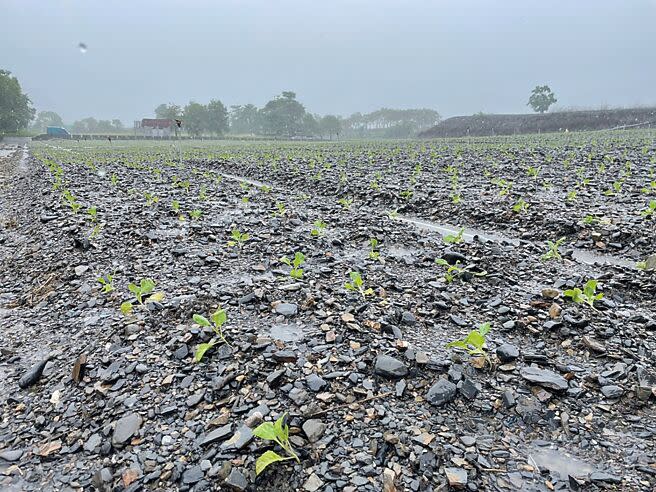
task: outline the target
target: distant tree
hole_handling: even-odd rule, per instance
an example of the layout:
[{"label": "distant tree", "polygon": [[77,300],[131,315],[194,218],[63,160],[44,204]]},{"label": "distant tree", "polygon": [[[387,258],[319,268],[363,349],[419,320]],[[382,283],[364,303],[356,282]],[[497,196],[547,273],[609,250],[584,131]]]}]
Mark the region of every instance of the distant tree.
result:
[{"label": "distant tree", "polygon": [[221,136],[229,130],[229,125],[227,109],[220,100],[211,100],[207,106],[206,110],[207,112],[207,130],[219,136]]},{"label": "distant tree", "polygon": [[31,105],[31,102],[27,95],[23,93],[19,83],[16,77],[11,76],[11,72],[0,69],[0,132],[14,132],[27,127],[30,121],[34,118],[35,110]]},{"label": "distant tree", "polygon": [[332,140],[333,135],[338,137],[341,132],[341,123],[338,117],[333,115],[326,115],[321,119],[319,124],[323,134],[327,135]]},{"label": "distant tree", "polygon": [[383,108],[367,114],[355,113],[341,122],[342,132],[346,135],[352,137],[403,138],[411,137],[421,130],[434,126],[440,121],[440,116],[437,111],[430,109],[398,109]]},{"label": "distant tree", "polygon": [[182,110],[180,106],[172,103],[167,104],[161,104],[155,108],[155,114],[156,118],[163,119],[179,119],[182,114]]},{"label": "distant tree", "polygon": [[184,127],[188,132],[190,134],[197,137],[203,134],[208,128],[208,110],[206,106],[193,101],[185,106],[182,118]]},{"label": "distant tree", "polygon": [[319,120],[320,116],[315,117],[310,113],[306,112],[302,120],[302,132],[305,136],[312,137],[320,134]]},{"label": "distant tree", "polygon": [[37,115],[32,126],[33,129],[39,132],[45,132],[48,126],[63,127],[63,121],[61,117],[56,113],[51,111],[40,111]]},{"label": "distant tree", "polygon": [[111,122],[111,126],[116,130],[121,131],[124,129],[124,126],[120,119],[113,119]]},{"label": "distant tree", "polygon": [[303,119],[306,113],[304,106],[296,100],[296,93],[289,91],[285,91],[279,96],[268,102],[261,111],[263,127],[265,133],[274,135],[291,137],[301,133],[303,126]]},{"label": "distant tree", "polygon": [[557,102],[555,95],[548,85],[536,86],[533,90],[527,104],[529,106],[536,112],[543,113],[547,111],[551,105]]},{"label": "distant tree", "polygon": [[230,132],[236,134],[253,134],[260,133],[261,129],[261,116],[257,107],[251,103],[246,105],[235,105],[231,106],[229,118],[230,118]]},{"label": "distant tree", "polygon": [[94,133],[98,131],[98,122],[94,117],[89,117],[81,120],[75,121],[72,126],[72,131],[75,133]]}]

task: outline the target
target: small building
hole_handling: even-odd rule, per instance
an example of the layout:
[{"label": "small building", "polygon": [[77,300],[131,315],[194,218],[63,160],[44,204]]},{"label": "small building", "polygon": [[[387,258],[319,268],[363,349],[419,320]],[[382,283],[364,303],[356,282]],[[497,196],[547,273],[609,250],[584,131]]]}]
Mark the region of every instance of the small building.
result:
[{"label": "small building", "polygon": [[175,120],[171,119],[144,118],[140,121],[135,121],[134,125],[135,133],[140,135],[154,137],[169,137],[175,133],[175,128],[176,124]]}]

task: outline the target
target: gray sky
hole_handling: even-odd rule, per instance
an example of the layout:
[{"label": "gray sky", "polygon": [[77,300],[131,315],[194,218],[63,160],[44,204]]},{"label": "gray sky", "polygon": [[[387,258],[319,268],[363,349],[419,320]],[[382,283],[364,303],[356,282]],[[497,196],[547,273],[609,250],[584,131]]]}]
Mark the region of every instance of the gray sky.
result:
[{"label": "gray sky", "polygon": [[[2,24],[0,31],[0,68],[12,70],[39,110],[55,110],[68,122],[88,116],[106,119],[119,118],[130,126],[135,119],[151,115],[159,102],[185,104],[191,99],[204,103],[216,97],[227,105],[251,102],[259,106],[283,90],[294,90],[310,112],[348,115],[356,111],[366,112],[382,107],[430,107],[447,116],[478,112],[525,112],[528,96],[534,85],[548,83],[556,93],[559,106],[582,106],[656,104],[656,0],[507,0],[496,2],[489,0],[337,0],[325,1],[305,0],[151,0],[74,1],[1,0]],[[84,55],[77,47],[79,41],[89,45]]]}]

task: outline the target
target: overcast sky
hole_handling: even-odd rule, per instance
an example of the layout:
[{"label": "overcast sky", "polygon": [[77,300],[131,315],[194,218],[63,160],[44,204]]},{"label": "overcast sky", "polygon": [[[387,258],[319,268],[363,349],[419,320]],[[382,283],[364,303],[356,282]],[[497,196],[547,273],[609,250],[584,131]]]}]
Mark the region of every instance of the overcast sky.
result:
[{"label": "overcast sky", "polygon": [[[14,72],[38,110],[54,110],[68,122],[89,116],[105,119],[119,118],[131,127],[133,120],[152,115],[158,103],[221,100],[227,105],[253,103],[259,106],[283,90],[294,90],[310,112],[347,115],[387,107],[402,108],[429,107],[446,116],[484,112],[524,112],[531,88],[547,82],[556,93],[559,106],[597,107],[656,103],[656,0],[450,0],[329,0],[179,0],[110,0],[1,0],[0,67]],[[89,49],[82,54],[77,46],[82,41]]]}]

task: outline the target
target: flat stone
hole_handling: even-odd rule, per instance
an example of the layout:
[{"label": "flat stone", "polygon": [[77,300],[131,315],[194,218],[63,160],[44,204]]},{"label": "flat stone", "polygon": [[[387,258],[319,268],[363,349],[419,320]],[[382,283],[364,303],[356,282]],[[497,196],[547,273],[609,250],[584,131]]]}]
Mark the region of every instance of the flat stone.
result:
[{"label": "flat stone", "polygon": [[91,452],[92,452],[101,444],[102,440],[101,436],[97,433],[93,433],[88,439],[85,443],[83,447],[86,451]]},{"label": "flat stone", "polygon": [[317,392],[324,388],[328,384],[325,380],[316,374],[312,373],[306,379],[306,383],[311,391]]},{"label": "flat stone", "polygon": [[142,423],[142,418],[137,414],[131,413],[116,421],[114,432],[112,438],[112,445],[121,445],[128,441],[139,429]]},{"label": "flat stone", "polygon": [[568,384],[566,379],[552,371],[530,366],[525,366],[520,371],[520,375],[528,381],[556,391],[564,391],[568,389]]},{"label": "flat stone", "polygon": [[201,438],[201,445],[206,445],[211,444],[215,442],[224,440],[231,434],[232,424],[229,423],[212,431]]},{"label": "flat stone", "polygon": [[320,439],[326,429],[326,425],[321,421],[317,419],[309,419],[301,426],[308,439],[312,443],[313,443]]},{"label": "flat stone", "polygon": [[619,398],[623,395],[624,391],[620,386],[614,385],[606,385],[601,387],[601,391],[603,395],[607,398],[611,399],[615,399]]},{"label": "flat stone", "polygon": [[24,451],[20,449],[16,450],[12,450],[10,449],[8,450],[4,450],[0,451],[0,460],[2,460],[10,462],[18,461],[22,456],[24,452]]},{"label": "flat stone", "polygon": [[467,471],[465,469],[453,467],[445,467],[445,472],[448,482],[450,486],[456,489],[462,489],[466,487],[468,479]]},{"label": "flat stone", "polygon": [[374,373],[380,376],[388,378],[400,378],[406,376],[408,373],[408,368],[404,363],[397,359],[387,355],[380,355],[376,357],[374,368]]},{"label": "flat stone", "polygon": [[601,471],[597,471],[590,474],[590,480],[593,482],[619,483],[623,482],[622,481],[622,477],[609,473]]},{"label": "flat stone", "polygon": [[246,446],[253,438],[253,434],[251,429],[247,425],[242,425],[234,434],[230,439],[222,444],[221,448],[225,450],[229,449],[233,449],[238,450]]},{"label": "flat stone", "polygon": [[224,484],[230,490],[241,492],[247,490],[248,486],[248,482],[242,473],[236,468],[232,468],[232,469],[225,481]]},{"label": "flat stone", "polygon": [[426,400],[433,405],[437,406],[441,406],[448,402],[452,401],[455,398],[457,389],[456,385],[446,379],[440,378],[429,390],[426,397]]},{"label": "flat stone", "polygon": [[315,474],[317,473],[312,473],[306,481],[303,486],[304,490],[308,492],[315,492],[319,490],[323,485],[322,480]]},{"label": "flat stone", "polygon": [[198,482],[204,477],[204,473],[200,466],[193,466],[186,469],[183,474],[182,479],[184,484],[193,484]]},{"label": "flat stone", "polygon": [[293,316],[297,314],[298,308],[296,304],[290,303],[279,303],[275,308],[275,313],[285,316]]}]

